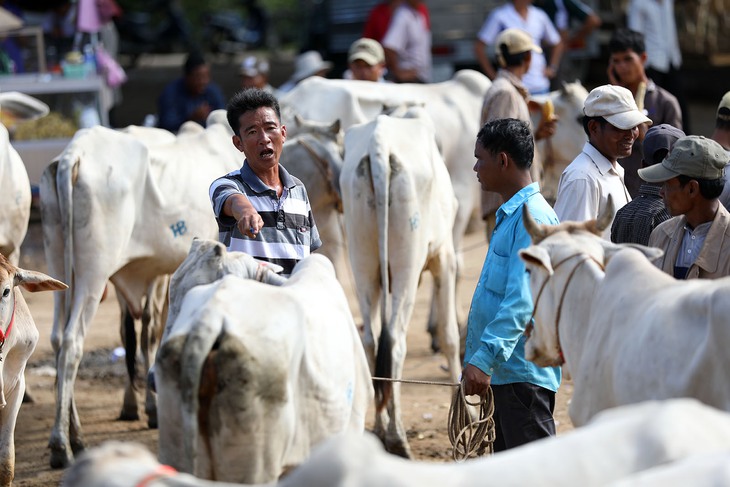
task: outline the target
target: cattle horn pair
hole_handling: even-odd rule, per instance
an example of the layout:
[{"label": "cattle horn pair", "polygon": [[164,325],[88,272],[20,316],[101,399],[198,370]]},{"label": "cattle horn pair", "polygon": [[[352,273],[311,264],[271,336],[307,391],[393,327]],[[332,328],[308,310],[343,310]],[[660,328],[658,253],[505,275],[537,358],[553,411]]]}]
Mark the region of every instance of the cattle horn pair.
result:
[{"label": "cattle horn pair", "polygon": [[[584,223],[583,226],[586,230],[597,235],[601,236],[603,231],[608,228],[612,221],[614,216],[614,204],[612,196],[609,195],[604,212],[595,220],[591,220]],[[523,222],[528,233],[531,237],[534,245],[543,240],[551,234],[550,226],[537,223],[532,217],[529,212],[527,205],[523,205]],[[566,229],[564,225],[560,225],[561,229]],[[569,227],[567,228],[576,228],[581,225]]]}]

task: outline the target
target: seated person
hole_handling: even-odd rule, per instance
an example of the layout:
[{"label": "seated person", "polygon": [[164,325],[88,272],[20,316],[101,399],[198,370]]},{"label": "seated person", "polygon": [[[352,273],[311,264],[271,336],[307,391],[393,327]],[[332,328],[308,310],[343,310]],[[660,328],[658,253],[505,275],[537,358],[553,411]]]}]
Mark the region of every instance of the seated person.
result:
[{"label": "seated person", "polygon": [[207,118],[211,111],[225,108],[225,99],[221,90],[210,78],[210,67],[201,54],[194,52],[189,54],[183,68],[183,76],[169,83],[163,91],[158,100],[159,127],[176,133],[183,123],[190,120],[205,126]]}]

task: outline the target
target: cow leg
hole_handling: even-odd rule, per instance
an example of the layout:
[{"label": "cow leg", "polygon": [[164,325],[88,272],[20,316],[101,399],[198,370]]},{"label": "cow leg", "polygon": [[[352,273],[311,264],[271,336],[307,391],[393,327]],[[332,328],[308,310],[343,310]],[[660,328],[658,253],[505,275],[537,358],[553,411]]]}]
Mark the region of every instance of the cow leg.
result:
[{"label": "cow leg", "polygon": [[[60,348],[57,354],[56,415],[48,446],[51,450],[50,464],[51,468],[65,468],[73,462],[73,449],[77,450],[83,449],[83,443],[81,439],[80,424],[74,401],[74,385],[83,351],[83,341],[89,321],[96,311],[104,284],[99,285],[99,293],[87,293],[79,292],[79,296],[89,295],[87,302],[75,302],[63,333],[63,338],[60,342]],[[59,322],[54,320],[54,331],[56,326]],[[55,344],[59,341],[56,337]]]},{"label": "cow leg", "polygon": [[429,269],[434,279],[434,300],[437,328],[437,337],[448,363],[450,377],[452,382],[457,382],[461,367],[459,359],[459,350],[460,340],[456,309],[456,296],[455,292],[456,282],[456,258],[451,249],[442,248],[438,255],[429,262]]},{"label": "cow leg", "polygon": [[74,455],[78,455],[85,450],[85,447],[80,424],[80,419],[74,397],[72,400],[70,410],[70,424],[69,431],[70,435],[69,439],[71,448]]},{"label": "cow leg", "polygon": [[135,383],[136,373],[136,354],[137,342],[135,326],[135,322],[126,304],[119,294],[117,295],[119,300],[121,320],[120,332],[122,343],[125,349],[125,359],[127,370],[128,382],[125,388],[123,404],[118,419],[122,421],[139,421],[138,406]]},{"label": "cow leg", "polygon": [[[15,459],[14,434],[18,413],[20,408],[25,390],[24,370],[21,369],[18,379],[18,387],[6,398],[7,404],[0,412],[0,421],[2,422],[0,428],[0,487],[10,487],[14,476],[14,463]],[[5,384],[9,384],[6,379]]]},{"label": "cow leg", "polygon": [[[163,277],[159,277],[152,283],[151,291],[148,295],[142,318],[141,351],[145,370],[150,372],[164,327],[167,294],[166,290],[169,280]],[[145,412],[148,418],[148,427],[155,430],[158,425],[156,396],[148,380],[145,390]],[[162,294],[158,295],[159,290]]]},{"label": "cow leg", "polygon": [[[390,453],[396,455],[406,458],[412,458],[412,453],[407,438],[406,430],[403,425],[401,414],[400,396],[401,388],[400,383],[396,382],[393,385],[392,396],[388,405],[388,412],[390,419],[384,442],[385,449]],[[405,355],[405,329],[401,337],[394,338],[393,356],[394,378],[398,379],[402,378],[402,373]]]}]

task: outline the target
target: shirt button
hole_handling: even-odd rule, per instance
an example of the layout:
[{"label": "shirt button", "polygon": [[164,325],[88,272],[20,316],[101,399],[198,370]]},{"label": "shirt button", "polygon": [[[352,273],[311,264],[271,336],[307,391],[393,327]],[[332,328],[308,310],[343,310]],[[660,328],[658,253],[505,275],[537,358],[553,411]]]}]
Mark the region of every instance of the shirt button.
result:
[{"label": "shirt button", "polygon": [[688,253],[691,254],[692,252],[692,250],[690,249],[688,249]]},{"label": "shirt button", "polygon": [[696,237],[693,235],[690,237],[694,240]]}]

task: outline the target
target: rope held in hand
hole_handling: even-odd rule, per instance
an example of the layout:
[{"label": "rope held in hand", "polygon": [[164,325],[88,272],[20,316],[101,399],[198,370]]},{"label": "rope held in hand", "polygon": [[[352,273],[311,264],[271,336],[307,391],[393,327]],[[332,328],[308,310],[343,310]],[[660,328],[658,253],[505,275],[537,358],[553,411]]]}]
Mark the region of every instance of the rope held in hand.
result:
[{"label": "rope held in hand", "polygon": [[[492,454],[494,450],[493,446],[496,436],[495,425],[493,417],[494,413],[494,400],[492,390],[490,386],[485,397],[481,397],[479,402],[473,403],[467,399],[463,389],[463,383],[457,383],[376,377],[372,377],[373,380],[427,385],[449,386],[458,388],[453,392],[448,418],[448,433],[450,442],[452,446],[452,456],[456,462],[461,462],[473,456],[475,457]],[[469,411],[469,406],[479,408],[477,419],[473,421]]]},{"label": "rope held in hand", "polygon": [[[496,436],[494,418],[494,401],[492,389],[489,387],[485,396],[480,398],[480,402],[472,403],[465,396],[462,382],[453,394],[448,420],[449,430],[449,439],[453,447],[452,456],[456,462],[462,462],[467,459],[493,453],[493,446]],[[478,407],[478,419],[472,420],[468,406]]]}]

